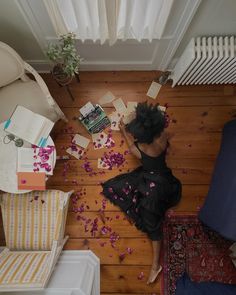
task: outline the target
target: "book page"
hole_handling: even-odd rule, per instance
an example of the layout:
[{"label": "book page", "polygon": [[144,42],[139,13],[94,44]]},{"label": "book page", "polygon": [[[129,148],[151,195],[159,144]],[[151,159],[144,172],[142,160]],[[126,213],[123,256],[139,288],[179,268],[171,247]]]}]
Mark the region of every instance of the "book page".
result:
[{"label": "book page", "polygon": [[5,128],[6,131],[13,134],[18,137],[31,143],[35,144],[35,134],[38,134],[43,122],[41,118],[35,117],[33,112],[23,107],[18,105],[15,110],[10,119],[10,120],[9,124],[7,128]]},{"label": "book page", "polygon": [[122,99],[120,98],[116,99],[114,102],[113,100],[113,105],[118,113],[121,114],[125,114],[127,111],[127,109]]},{"label": "book page", "polygon": [[153,81],[150,86],[146,95],[154,99],[156,99],[157,96],[162,86],[162,85],[158,83]]},{"label": "book page", "polygon": [[[34,144],[41,147],[45,147],[47,142],[48,137],[54,125],[54,122],[53,122],[48,119],[44,117],[42,117],[44,121],[43,122],[42,126],[39,132],[37,137],[35,138],[35,142]],[[36,115],[41,117],[40,115],[36,114]]]},{"label": "book page", "polygon": [[18,148],[17,151],[17,172],[33,172],[34,162],[34,152],[33,148]]},{"label": "book page", "polygon": [[98,102],[102,107],[104,105],[110,103],[117,98],[113,95],[113,93],[109,91],[101,97]]}]

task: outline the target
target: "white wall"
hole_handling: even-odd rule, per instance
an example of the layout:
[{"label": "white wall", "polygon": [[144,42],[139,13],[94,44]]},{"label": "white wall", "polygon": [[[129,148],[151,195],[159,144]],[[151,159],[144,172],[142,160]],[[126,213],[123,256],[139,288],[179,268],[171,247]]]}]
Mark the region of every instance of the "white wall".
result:
[{"label": "white wall", "polygon": [[6,42],[16,50],[24,59],[37,60],[44,59],[44,55],[42,51],[32,33],[29,27],[18,8],[14,0],[0,0],[0,41]]},{"label": "white wall", "polygon": [[[138,42],[134,40],[121,41],[110,47],[108,44],[102,45],[88,41],[84,43],[78,41],[78,47],[80,55],[85,59],[81,68],[91,70],[138,70],[145,69],[150,70],[165,69],[180,41],[198,6],[199,0],[174,0],[174,4],[171,11],[163,36],[160,40]],[[34,66],[37,70],[49,70],[48,61],[44,53],[45,49],[47,43],[55,41],[56,35],[42,0],[0,0],[0,40],[10,44],[20,55]]]},{"label": "white wall", "polygon": [[180,45],[177,50],[172,61],[172,65],[176,62],[181,55],[185,48],[188,43],[192,37],[200,36],[227,35],[236,35],[236,0],[202,0],[202,1],[189,27],[182,40]]}]

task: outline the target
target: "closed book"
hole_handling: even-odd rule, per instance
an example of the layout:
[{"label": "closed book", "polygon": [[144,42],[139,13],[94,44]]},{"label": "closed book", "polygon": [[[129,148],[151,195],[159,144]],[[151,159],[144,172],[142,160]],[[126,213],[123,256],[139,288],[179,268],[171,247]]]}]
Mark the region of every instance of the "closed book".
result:
[{"label": "closed book", "polygon": [[45,172],[19,172],[17,173],[18,179],[18,190],[45,190],[45,185],[46,177]]}]

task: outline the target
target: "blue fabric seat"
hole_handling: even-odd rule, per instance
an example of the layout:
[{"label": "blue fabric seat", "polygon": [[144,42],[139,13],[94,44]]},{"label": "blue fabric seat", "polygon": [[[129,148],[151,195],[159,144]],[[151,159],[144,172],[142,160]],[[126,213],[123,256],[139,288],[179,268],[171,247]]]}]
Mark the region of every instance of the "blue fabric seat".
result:
[{"label": "blue fabric seat", "polygon": [[188,276],[185,272],[178,280],[177,282],[175,295],[235,295],[236,293],[236,285],[231,285],[213,282],[202,282],[200,283],[192,282]]},{"label": "blue fabric seat", "polygon": [[217,158],[211,183],[206,200],[199,214],[199,219],[205,224],[226,238],[230,240],[236,241],[236,119],[225,124],[223,131],[221,146],[220,151]]}]

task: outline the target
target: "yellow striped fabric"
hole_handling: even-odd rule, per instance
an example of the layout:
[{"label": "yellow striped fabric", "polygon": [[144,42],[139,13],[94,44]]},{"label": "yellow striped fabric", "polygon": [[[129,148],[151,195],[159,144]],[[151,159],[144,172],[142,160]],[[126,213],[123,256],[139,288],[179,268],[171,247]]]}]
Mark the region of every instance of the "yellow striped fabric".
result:
[{"label": "yellow striped fabric", "polygon": [[36,191],[29,193],[19,195],[17,194],[3,194],[1,207],[2,207],[3,222],[6,240],[6,246],[12,250],[51,250],[52,245],[52,241],[58,238],[61,226],[62,226],[63,213],[60,207],[60,203],[65,199],[65,193],[57,190],[47,190],[49,191],[36,192]]},{"label": "yellow striped fabric", "polygon": [[15,285],[19,284],[20,285],[25,284],[23,285],[34,284],[42,284],[44,278],[47,271],[50,258],[50,252],[43,251],[41,252],[17,252],[5,251],[0,254],[0,286],[9,285]]}]

